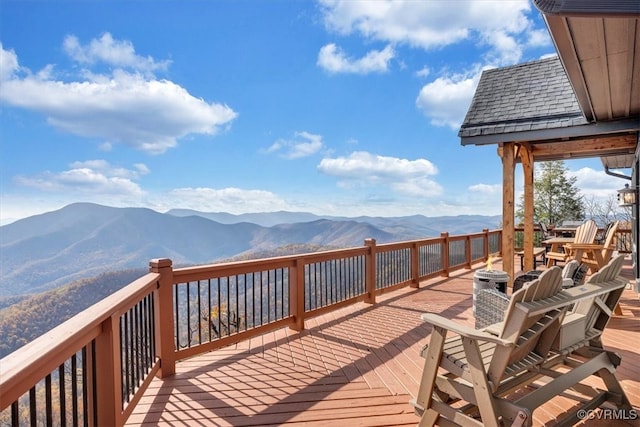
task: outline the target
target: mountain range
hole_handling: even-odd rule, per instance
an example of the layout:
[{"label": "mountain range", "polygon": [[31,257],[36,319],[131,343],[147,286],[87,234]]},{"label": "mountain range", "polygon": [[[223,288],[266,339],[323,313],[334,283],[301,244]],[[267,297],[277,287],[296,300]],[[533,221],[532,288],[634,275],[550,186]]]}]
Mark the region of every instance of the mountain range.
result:
[{"label": "mountain range", "polygon": [[75,203],[58,210],[26,218],[0,227],[0,298],[41,292],[61,286],[75,280],[96,276],[103,273],[145,267],[152,258],[171,258],[176,266],[217,262],[235,257],[251,258],[253,254],[266,255],[283,247],[314,248],[322,249],[361,246],[365,238],[373,238],[382,243],[438,236],[444,230],[453,235],[469,233],[498,227],[500,216],[471,215],[454,217],[427,217],[419,215],[389,218],[383,217],[326,217],[300,212],[278,212],[235,215],[224,213],[209,213],[187,210],[173,210],[163,213],[144,208],[117,208],[87,203]]}]

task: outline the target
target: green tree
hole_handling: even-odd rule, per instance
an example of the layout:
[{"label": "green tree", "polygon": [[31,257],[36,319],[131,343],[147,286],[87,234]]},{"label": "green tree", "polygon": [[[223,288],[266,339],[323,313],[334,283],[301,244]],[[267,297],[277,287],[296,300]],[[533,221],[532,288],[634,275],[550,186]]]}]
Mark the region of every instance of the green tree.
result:
[{"label": "green tree", "polygon": [[[583,197],[575,184],[577,178],[568,176],[568,170],[563,161],[540,162],[534,177],[534,223],[559,224],[565,220],[583,221],[585,217],[585,207]],[[522,221],[524,217],[524,195],[522,195],[516,214],[518,220]]]}]

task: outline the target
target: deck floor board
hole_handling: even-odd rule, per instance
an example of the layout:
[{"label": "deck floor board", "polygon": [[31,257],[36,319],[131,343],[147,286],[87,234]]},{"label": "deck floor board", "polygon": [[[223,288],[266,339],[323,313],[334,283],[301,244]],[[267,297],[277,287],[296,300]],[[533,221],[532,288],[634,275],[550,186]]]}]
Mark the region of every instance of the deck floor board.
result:
[{"label": "deck floor board", "polygon": [[[473,326],[472,305],[473,270],[463,270],[445,278],[432,279],[421,284],[420,289],[405,288],[378,296],[376,306],[359,303],[307,320],[305,330],[300,333],[284,328],[227,348],[196,356],[178,363],[175,376],[162,380],[155,378],[129,418],[127,425],[208,426],[330,425],[369,426],[415,426],[418,420],[409,402],[418,390],[423,360],[419,355],[422,346],[428,342],[430,330],[420,319],[420,314],[427,311],[439,313],[451,319]],[[618,352],[623,358],[616,374],[635,408],[640,408],[640,300],[634,291],[626,289],[621,299],[622,315],[613,317],[602,339],[606,348]],[[560,395],[534,412],[535,425],[551,425],[575,402]],[[640,425],[640,421],[590,420],[580,424],[587,426],[619,426]],[[631,278],[630,265],[626,265],[625,274]]]}]

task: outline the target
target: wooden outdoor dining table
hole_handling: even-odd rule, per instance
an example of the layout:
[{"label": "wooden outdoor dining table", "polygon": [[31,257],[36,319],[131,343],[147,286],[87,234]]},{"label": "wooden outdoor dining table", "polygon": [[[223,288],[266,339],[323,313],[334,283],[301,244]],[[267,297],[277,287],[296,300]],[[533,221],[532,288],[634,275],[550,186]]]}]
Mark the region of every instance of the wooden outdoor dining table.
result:
[{"label": "wooden outdoor dining table", "polygon": [[550,246],[550,252],[556,252],[560,251],[560,247],[564,246],[566,244],[574,242],[574,238],[572,237],[556,237],[548,239],[547,239],[542,242],[545,246]]}]

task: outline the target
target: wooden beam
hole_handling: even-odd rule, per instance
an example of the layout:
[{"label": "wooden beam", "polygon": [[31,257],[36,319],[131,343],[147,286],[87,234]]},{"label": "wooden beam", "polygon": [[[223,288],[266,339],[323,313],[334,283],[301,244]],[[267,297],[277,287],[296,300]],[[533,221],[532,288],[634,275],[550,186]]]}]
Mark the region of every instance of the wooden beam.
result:
[{"label": "wooden beam", "polygon": [[533,201],[534,191],[533,187],[534,181],[534,157],[529,143],[520,143],[519,156],[522,163],[524,179],[524,239],[523,243],[524,257],[524,271],[529,271],[534,269],[534,260],[533,249],[534,245],[533,234],[534,226],[533,222],[534,216],[534,206]]},{"label": "wooden beam", "polygon": [[497,152],[501,156],[503,168],[503,213],[502,217],[503,221],[502,244],[502,260],[503,270],[510,276],[509,285],[512,286],[514,275],[514,212],[514,195],[515,143],[509,142],[501,145],[501,149]]},{"label": "wooden beam", "polygon": [[564,141],[544,142],[531,143],[531,150],[536,161],[561,160],[571,158],[577,158],[596,157],[619,154],[634,154],[637,143],[637,134],[629,134],[619,135],[604,136]]}]

